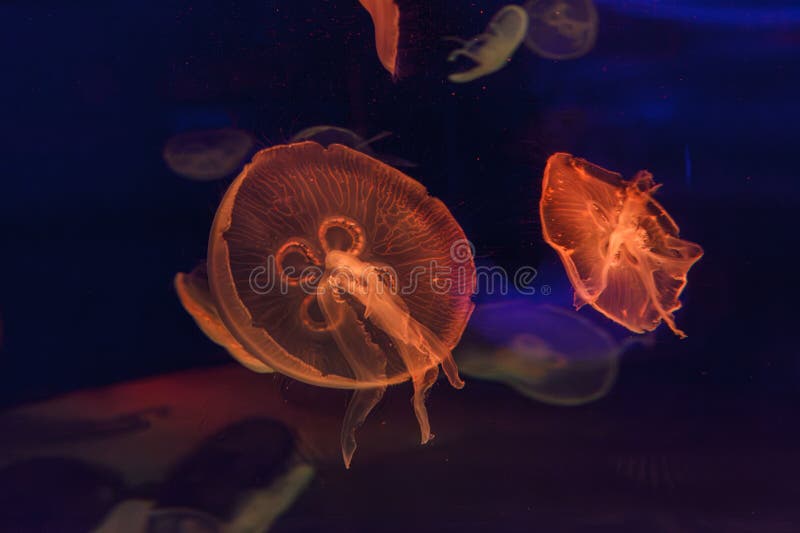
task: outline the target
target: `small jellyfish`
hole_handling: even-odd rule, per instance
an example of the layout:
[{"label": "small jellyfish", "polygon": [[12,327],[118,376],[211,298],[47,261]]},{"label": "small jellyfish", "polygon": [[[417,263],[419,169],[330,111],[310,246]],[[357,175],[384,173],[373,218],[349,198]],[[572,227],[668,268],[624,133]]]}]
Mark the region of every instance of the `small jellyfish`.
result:
[{"label": "small jellyfish", "polygon": [[679,228],[659,203],[651,197],[657,187],[650,172],[641,171],[630,181],[622,180],[621,175],[565,153],[556,153],[549,158],[544,172],[540,210],[544,238],[559,254],[575,292],[575,305],[577,309],[587,303],[607,317],[634,332],[653,331],[663,319],[676,335],[686,337],[674,322],[673,312],[681,307],[679,297],[687,282],[687,272],[704,252],[699,245],[679,238]]},{"label": "small jellyfish", "polygon": [[525,42],[528,48],[541,57],[559,60],[577,58],[584,55],[594,47],[598,29],[598,19],[597,12],[592,0],[528,0],[524,6],[529,16],[530,22]]},{"label": "small jellyfish", "polygon": [[164,159],[170,169],[180,176],[197,181],[210,181],[223,178],[240,170],[246,158],[254,147],[254,138],[248,133],[241,130],[230,128],[223,129],[192,131],[175,135],[168,140],[163,152]]},{"label": "small jellyfish", "polygon": [[369,13],[373,22],[375,34],[375,46],[382,65],[393,77],[397,75],[397,62],[399,38],[400,33],[399,24],[400,15],[398,6],[394,0],[359,0],[361,4]]},{"label": "small jellyfish", "polygon": [[460,43],[463,47],[452,51],[447,59],[450,63],[463,56],[475,62],[476,66],[464,71],[454,73],[448,76],[449,80],[456,83],[465,83],[497,71],[505,66],[524,38],[528,27],[528,14],[519,6],[511,4],[504,7],[491,19],[485,32],[467,40],[451,37],[446,38]]},{"label": "small jellyfish", "polygon": [[306,128],[297,133],[291,138],[290,142],[313,141],[326,147],[332,144],[340,144],[352,148],[384,162],[394,167],[416,167],[414,163],[393,155],[376,152],[371,145],[392,135],[390,131],[383,131],[366,140],[351,130],[333,125],[319,125]]},{"label": "small jellyfish", "polygon": [[232,335],[225,326],[220,318],[209,289],[205,264],[188,274],[178,273],[174,279],[174,286],[183,307],[192,317],[198,326],[212,341],[226,349],[232,357],[251,370],[261,373],[268,373],[273,371],[272,369],[250,354]]},{"label": "small jellyfish", "polygon": [[411,380],[414,387],[413,404],[424,443],[432,438],[424,401],[427,392],[437,379],[440,364],[453,387],[463,387],[451,351],[459,340],[472,311],[471,297],[475,282],[473,255],[454,252],[467,238],[442,202],[430,196],[422,185],[393,168],[350,148],[334,144],[326,149],[313,141],[272,147],[258,152],[229,188],[218,209],[209,240],[208,281],[212,301],[228,332],[250,355],[276,371],[304,382],[324,387],[355,389],[342,426],[341,442],[344,461],[348,467],[356,446],[354,433],[381,398],[387,386]]},{"label": "small jellyfish", "polygon": [[455,354],[461,372],[472,377],[505,383],[523,395],[549,404],[560,405],[578,405],[596,400],[606,395],[615,381],[618,371],[618,360],[628,344],[616,342],[608,333],[577,314],[557,307],[520,300],[500,302],[478,305],[471,320],[470,333],[471,342],[462,344]]}]

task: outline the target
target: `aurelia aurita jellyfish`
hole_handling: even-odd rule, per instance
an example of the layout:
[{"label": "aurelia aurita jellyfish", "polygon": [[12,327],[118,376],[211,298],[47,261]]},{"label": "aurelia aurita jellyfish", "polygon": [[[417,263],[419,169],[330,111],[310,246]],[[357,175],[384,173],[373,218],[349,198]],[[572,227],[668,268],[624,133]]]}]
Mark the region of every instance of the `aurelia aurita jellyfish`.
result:
[{"label": "aurelia aurita jellyfish", "polygon": [[616,341],[604,330],[572,311],[544,304],[539,304],[521,299],[478,305],[470,323],[470,342],[463,342],[456,352],[456,359],[462,372],[472,377],[505,383],[523,395],[546,403],[558,405],[578,405],[601,398],[610,390],[617,376],[619,359],[627,344]]},{"label": "aurelia aurita jellyfish", "polygon": [[316,142],[324,147],[334,144],[340,144],[352,148],[384,162],[392,166],[409,167],[416,167],[414,163],[393,155],[376,152],[371,145],[392,135],[390,131],[383,131],[367,139],[348,129],[330,125],[318,125],[306,128],[293,135],[290,142],[311,141]]},{"label": "aurelia aurita jellyfish", "polygon": [[220,318],[215,304],[209,290],[205,264],[188,274],[180,273],[176,274],[174,281],[175,288],[183,307],[192,317],[198,326],[212,341],[226,349],[232,357],[251,370],[262,373],[272,372],[272,369],[250,354],[231,334],[227,329]]},{"label": "aurelia aurita jellyfish", "polygon": [[687,282],[687,272],[704,252],[699,245],[679,238],[679,228],[663,208],[651,195],[658,188],[649,172],[641,171],[630,181],[623,180],[621,175],[565,153],[556,153],[549,158],[544,172],[540,210],[544,238],[559,254],[575,292],[575,308],[589,304],[607,317],[635,332],[653,331],[663,319],[676,335],[686,337],[674,322],[673,312],[681,307],[679,297]]},{"label": "aurelia aurita jellyfish", "polygon": [[175,135],[168,140],[163,152],[163,156],[170,169],[180,176],[190,179],[201,181],[209,181],[224,178],[240,170],[242,165],[254,146],[254,139],[250,134],[244,131],[232,128],[192,131]]},{"label": "aurelia aurita jellyfish", "polygon": [[584,55],[594,47],[598,29],[598,19],[597,12],[592,0],[528,0],[525,5],[530,21],[525,43],[536,54],[549,59],[573,59]]},{"label": "aurelia aurita jellyfish", "polygon": [[372,19],[375,33],[375,45],[381,63],[392,76],[397,76],[397,62],[399,38],[399,23],[400,15],[398,6],[394,0],[359,0],[361,4],[369,13]]},{"label": "aurelia aurita jellyfish", "polygon": [[447,39],[459,42],[464,46],[451,52],[446,60],[452,62],[463,56],[475,62],[476,66],[461,72],[457,72],[447,76],[450,81],[458,83],[468,82],[497,71],[504,67],[524,38],[528,27],[528,16],[525,10],[519,6],[511,4],[504,7],[492,18],[487,27],[485,32],[468,40],[464,40],[450,37]]},{"label": "aurelia aurita jellyfish", "polygon": [[272,147],[258,152],[227,190],[217,212],[209,240],[208,281],[212,301],[229,334],[250,354],[270,368],[304,382],[325,387],[355,389],[342,428],[342,452],[348,467],[355,448],[355,431],[382,396],[387,386],[411,380],[414,386],[414,406],[424,443],[431,438],[424,396],[436,380],[440,364],[453,387],[463,387],[451,351],[458,342],[472,311],[475,270],[471,253],[458,254],[451,251],[467,238],[442,202],[430,196],[421,184],[391,167],[345,146],[332,145],[326,149],[313,141]]}]

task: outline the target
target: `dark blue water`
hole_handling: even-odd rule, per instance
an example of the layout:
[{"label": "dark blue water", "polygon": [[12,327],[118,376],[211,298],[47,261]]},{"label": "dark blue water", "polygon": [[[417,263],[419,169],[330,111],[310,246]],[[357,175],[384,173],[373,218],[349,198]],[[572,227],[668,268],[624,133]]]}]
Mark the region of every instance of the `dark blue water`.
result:
[{"label": "dark blue water", "polygon": [[[4,333],[0,350],[0,402],[9,405],[81,388],[227,361],[227,356],[201,335],[172,292],[172,276],[204,260],[211,219],[228,181],[200,183],[178,178],[165,167],[160,153],[166,139],[179,131],[230,125],[254,132],[264,145],[286,142],[298,129],[317,124],[341,124],[368,137],[385,129],[394,133],[380,148],[419,164],[408,172],[444,201],[475,244],[479,263],[539,268],[538,283],[556,288],[548,301],[567,305],[570,297],[561,266],[542,238],[537,209],[544,160],[554,151],[568,151],[627,176],[646,167],[664,187],[657,196],[681,227],[683,237],[702,244],[706,254],[691,271],[677,322],[690,336],[681,342],[661,327],[654,350],[626,360],[610,402],[694,405],[711,420],[719,408],[732,418],[740,411],[765,426],[788,429],[774,413],[798,400],[800,381],[796,301],[800,193],[796,163],[800,129],[800,12],[793,1],[597,1],[601,27],[595,48],[580,60],[552,61],[539,58],[522,46],[505,69],[467,85],[447,83],[446,46],[436,35],[477,35],[502,2],[431,1],[420,12],[420,27],[439,34],[422,36],[424,58],[394,83],[375,58],[370,17],[354,0],[99,2],[0,1],[0,105],[3,190],[0,196],[0,312]],[[669,400],[650,396],[648,390],[669,391]],[[703,402],[711,399],[717,407],[704,411]]]}]

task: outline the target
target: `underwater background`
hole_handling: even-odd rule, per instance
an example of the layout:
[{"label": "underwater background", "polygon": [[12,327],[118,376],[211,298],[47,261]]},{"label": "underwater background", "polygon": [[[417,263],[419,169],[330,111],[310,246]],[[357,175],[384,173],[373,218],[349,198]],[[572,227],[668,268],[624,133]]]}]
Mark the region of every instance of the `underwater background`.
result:
[{"label": "underwater background", "polygon": [[[536,302],[571,308],[572,292],[559,260],[543,240],[538,208],[543,168],[549,154],[563,150],[629,177],[645,168],[663,185],[656,197],[679,224],[682,236],[702,245],[706,254],[692,269],[676,320],[689,337],[681,341],[662,326],[654,332],[652,346],[635,346],[622,357],[617,381],[605,398],[581,407],[554,407],[513,395],[499,384],[471,381],[461,393],[439,384],[429,400],[432,423],[444,425],[431,445],[413,447],[416,436],[404,386],[387,394],[402,416],[409,448],[347,471],[336,463],[320,467],[310,487],[274,526],[275,531],[403,531],[797,531],[800,360],[796,305],[799,193],[796,158],[800,143],[800,7],[790,1],[595,0],[600,26],[595,47],[582,58],[559,61],[543,59],[521,46],[503,69],[465,85],[447,82],[449,44],[433,37],[425,62],[394,82],[376,58],[370,15],[354,0],[296,0],[160,2],[27,1],[0,1],[0,102],[3,191],[0,197],[0,324],[0,406],[9,408],[79,390],[180,371],[228,364],[231,357],[201,334],[174,294],[174,273],[187,272],[205,260],[212,215],[230,180],[199,182],[178,177],[165,165],[161,150],[171,135],[197,129],[235,127],[252,132],[261,147],[284,143],[302,128],[325,123],[349,128],[365,138],[391,131],[375,148],[417,164],[404,170],[446,204],[475,246],[477,264],[536,267]],[[422,33],[468,37],[480,33],[504,1],[429,1],[417,12]],[[644,464],[627,482],[597,466],[606,453]],[[587,308],[579,312],[621,340],[630,333]],[[472,426],[468,437],[447,441],[447,418]],[[663,467],[678,480],[665,489]],[[343,414],[347,396],[335,399]]]}]

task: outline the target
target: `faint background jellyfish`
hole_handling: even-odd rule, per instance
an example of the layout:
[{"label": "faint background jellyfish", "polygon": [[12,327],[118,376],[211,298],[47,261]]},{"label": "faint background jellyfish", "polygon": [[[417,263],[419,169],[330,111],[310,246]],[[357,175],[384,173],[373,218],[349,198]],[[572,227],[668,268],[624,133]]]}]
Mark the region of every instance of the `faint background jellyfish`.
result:
[{"label": "faint background jellyfish", "polygon": [[361,4],[369,13],[372,19],[375,33],[375,45],[381,63],[384,67],[394,78],[397,74],[397,64],[399,37],[400,31],[399,27],[400,17],[399,8],[394,0],[359,0]]},{"label": "faint background jellyfish", "polygon": [[525,10],[519,6],[511,4],[504,7],[496,13],[487,26],[486,31],[468,40],[452,37],[445,38],[461,43],[462,47],[451,52],[447,58],[448,62],[454,62],[460,57],[465,57],[474,62],[475,66],[463,71],[448,75],[449,80],[456,83],[465,83],[497,71],[505,66],[524,38],[528,27],[528,16]]},{"label": "faint background jellyfish", "polygon": [[687,274],[692,265],[702,257],[703,251],[699,245],[679,238],[679,228],[665,210],[652,196],[658,187],[649,172],[641,171],[630,181],[623,180],[621,175],[565,153],[556,153],[549,157],[544,173],[540,210],[544,240],[558,252],[575,292],[574,303],[577,309],[588,303],[605,316],[637,333],[654,330],[663,320],[677,336],[685,337],[685,333],[676,327],[673,312],[681,308],[679,297],[687,282]]},{"label": "faint background jellyfish", "polygon": [[456,352],[456,359],[463,373],[472,377],[504,383],[525,396],[553,405],[579,405],[599,399],[608,393],[617,378],[619,359],[631,342],[617,342],[606,331],[573,312],[561,308],[520,299],[478,305],[471,320],[468,338]]},{"label": "faint background jellyfish", "polygon": [[592,0],[528,0],[525,5],[530,21],[525,43],[534,53],[544,58],[560,60],[577,58],[584,55],[594,47],[598,29],[598,19],[597,12]]},{"label": "faint background jellyfish", "polygon": [[[452,257],[451,248],[467,238],[442,202],[430,196],[422,185],[393,168],[337,143],[326,149],[313,141],[272,147],[259,152],[229,188],[217,212],[209,240],[208,283],[212,302],[228,333],[253,357],[271,369],[312,385],[354,390],[342,427],[341,442],[343,458],[348,467],[355,449],[355,431],[382,397],[387,386],[411,380],[414,387],[413,404],[423,443],[432,438],[424,399],[437,378],[440,364],[453,387],[463,387],[451,351],[458,342],[473,308],[471,301],[476,272],[471,255]],[[252,274],[272,264],[276,267],[266,274],[286,280],[286,288],[263,290],[253,285]],[[217,342],[225,336],[214,330]]]},{"label": "faint background jellyfish", "polygon": [[240,170],[243,163],[255,145],[254,139],[247,131],[231,128],[191,131],[175,135],[168,140],[163,151],[163,156],[166,163],[171,170],[182,177],[199,181],[209,181],[223,178]]},{"label": "faint background jellyfish", "polygon": [[366,139],[349,129],[330,125],[318,125],[306,128],[298,132],[291,138],[290,142],[311,141],[317,142],[324,147],[334,144],[341,144],[359,151],[395,167],[417,167],[415,163],[394,155],[376,152],[371,145],[391,136],[392,132],[384,131]]}]

